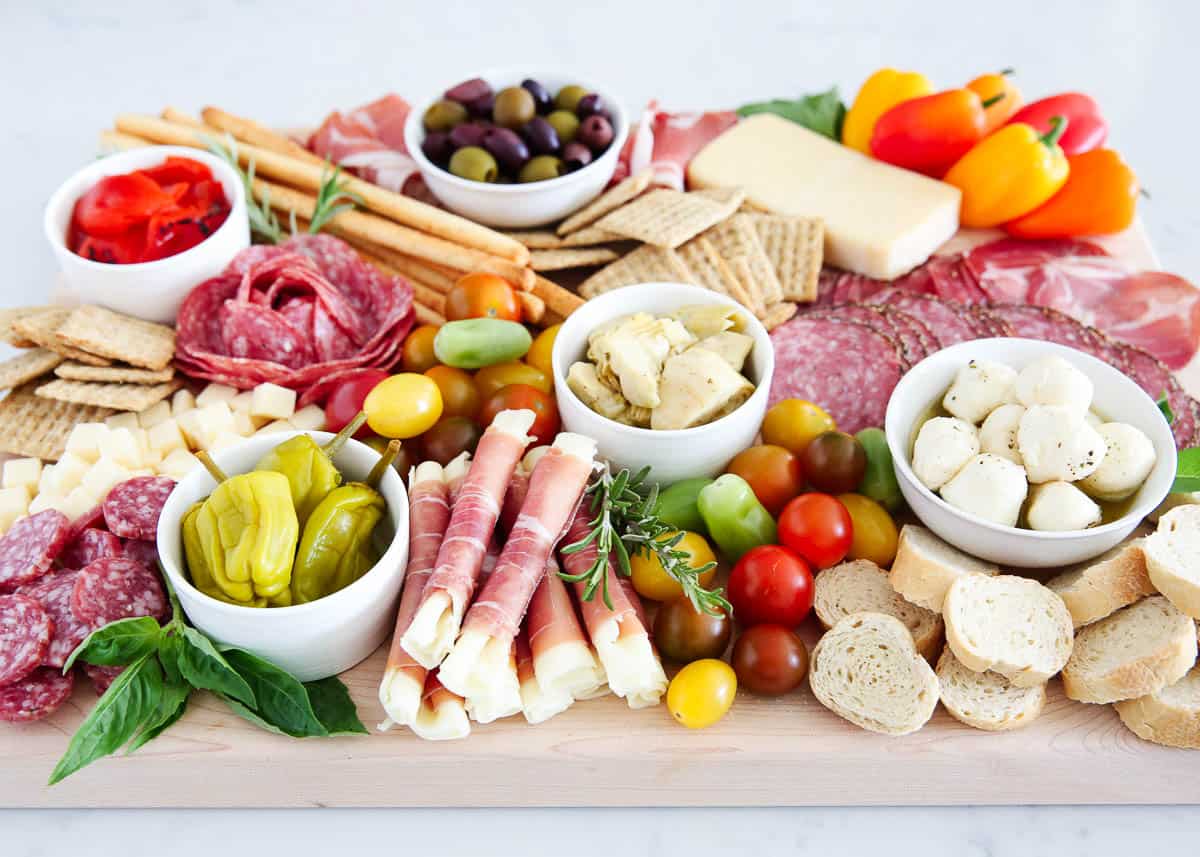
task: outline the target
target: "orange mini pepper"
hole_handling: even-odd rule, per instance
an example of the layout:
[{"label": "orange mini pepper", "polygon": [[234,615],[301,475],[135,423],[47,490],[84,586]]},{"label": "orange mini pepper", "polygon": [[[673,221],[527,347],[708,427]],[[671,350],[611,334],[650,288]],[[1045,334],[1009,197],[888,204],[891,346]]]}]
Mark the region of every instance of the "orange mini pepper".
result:
[{"label": "orange mini pepper", "polygon": [[871,139],[871,154],[879,160],[934,177],[939,178],[984,136],[985,118],[985,104],[973,90],[963,88],[945,91],[909,100],[895,106],[877,119]]},{"label": "orange mini pepper", "polygon": [[1116,151],[1109,149],[1096,149],[1067,158],[1070,169],[1068,180],[1058,193],[1038,208],[1004,226],[1008,234],[1021,238],[1053,238],[1108,234],[1122,231],[1132,223],[1140,190],[1137,177]]},{"label": "orange mini pepper", "polygon": [[1009,124],[984,139],[962,157],[944,176],[944,181],[962,190],[960,225],[970,228],[994,227],[1027,214],[1047,201],[1066,183],[1070,171],[1067,160],[1057,142],[1067,126],[1063,117],[1054,117],[1050,131],[1043,136],[1031,126],[1020,123]]},{"label": "orange mini pepper", "polygon": [[1020,91],[1011,80],[1013,69],[1005,69],[1000,72],[981,75],[968,83],[966,88],[976,92],[985,105],[984,110],[985,114],[984,135],[989,134],[1007,122],[1023,104],[1023,98]]},{"label": "orange mini pepper", "polygon": [[933,86],[925,76],[915,72],[907,72],[889,68],[883,68],[871,75],[862,85],[846,115],[843,123],[842,138],[843,144],[866,154],[870,154],[870,141],[876,123],[881,116],[896,105],[908,100],[929,94],[933,91]]}]

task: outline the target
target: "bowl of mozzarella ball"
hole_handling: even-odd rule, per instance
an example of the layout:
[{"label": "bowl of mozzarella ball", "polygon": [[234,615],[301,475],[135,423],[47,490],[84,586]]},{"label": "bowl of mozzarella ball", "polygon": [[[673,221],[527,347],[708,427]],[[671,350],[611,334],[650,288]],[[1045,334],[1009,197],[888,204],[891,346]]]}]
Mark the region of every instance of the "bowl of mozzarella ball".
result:
[{"label": "bowl of mozzarella ball", "polygon": [[918,518],[942,538],[969,554],[1011,567],[1054,567],[1090,559],[1121,543],[1165,497],[1175,476],[1176,454],[1170,426],[1154,401],[1120,371],[1085,353],[1060,345],[1032,340],[1002,338],[961,343],[933,354],[904,375],[889,401],[885,428],[902,493]]}]

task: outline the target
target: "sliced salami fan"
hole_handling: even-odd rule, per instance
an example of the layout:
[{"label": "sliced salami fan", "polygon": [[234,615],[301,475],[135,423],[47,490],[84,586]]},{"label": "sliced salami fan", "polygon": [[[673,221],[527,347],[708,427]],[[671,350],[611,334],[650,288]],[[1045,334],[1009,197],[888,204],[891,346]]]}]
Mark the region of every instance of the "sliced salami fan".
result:
[{"label": "sliced salami fan", "polygon": [[158,554],[156,544],[152,541],[148,541],[136,539],[125,539],[122,544],[123,553],[126,557],[138,561],[152,571],[158,568]]},{"label": "sliced salami fan", "polygon": [[64,568],[77,570],[103,558],[123,555],[121,540],[110,532],[94,528],[86,528],[72,540],[58,557],[59,564]]},{"label": "sliced salami fan", "polygon": [[124,538],[155,540],[158,522],[163,507],[175,486],[175,480],[162,476],[144,476],[130,479],[118,484],[110,491],[103,504],[103,511],[106,524],[111,533]]},{"label": "sliced salami fan", "polygon": [[0,686],[21,680],[42,664],[50,645],[54,630],[53,621],[37,600],[27,595],[14,595],[0,596]]},{"label": "sliced salami fan", "polygon": [[67,543],[72,528],[69,520],[57,510],[49,509],[18,520],[0,539],[0,591],[9,590],[33,581],[45,574]]},{"label": "sliced salami fan", "polygon": [[888,305],[900,310],[921,321],[943,347],[979,338],[977,328],[965,306],[948,302],[934,296],[920,294],[894,287],[889,287],[868,299],[867,302]]},{"label": "sliced salami fan", "polygon": [[83,664],[83,670],[90,680],[97,695],[103,695],[111,685],[126,667],[88,664]]},{"label": "sliced salami fan", "polygon": [[71,609],[78,619],[98,628],[120,619],[145,616],[163,617],[167,609],[167,600],[157,573],[147,568],[140,562],[124,557],[99,560],[80,571],[75,583],[71,600]]},{"label": "sliced salami fan", "polygon": [[980,338],[989,337],[1011,337],[1015,335],[1014,327],[1005,320],[991,311],[991,307],[986,305],[972,305],[970,309],[975,323],[983,331]]},{"label": "sliced salami fan", "polygon": [[22,589],[21,594],[38,601],[52,621],[53,631],[48,649],[42,662],[44,666],[62,668],[71,652],[85,639],[92,629],[90,624],[80,621],[71,610],[71,598],[78,572],[74,570],[62,570],[47,575],[36,582]]},{"label": "sliced salami fan", "polygon": [[857,322],[827,318],[798,316],[770,333],[776,356],[776,369],[770,393],[771,404],[786,398],[797,398],[811,401],[826,409],[844,431],[854,432],[866,427],[882,425],[888,399],[904,371],[904,361],[898,343],[887,335]]},{"label": "sliced salami fan", "polygon": [[893,310],[889,307],[856,303],[849,303],[826,307],[817,307],[804,313],[806,317],[856,321],[881,332],[897,341],[900,345],[906,369],[910,368],[922,359],[930,352],[918,329],[905,323],[900,317],[907,319],[915,325],[915,320],[903,313]]},{"label": "sliced salami fan", "polygon": [[70,671],[65,675],[58,669],[44,667],[36,670],[23,679],[0,688],[0,722],[28,722],[42,719],[52,714],[70,697],[74,684],[74,675]]}]

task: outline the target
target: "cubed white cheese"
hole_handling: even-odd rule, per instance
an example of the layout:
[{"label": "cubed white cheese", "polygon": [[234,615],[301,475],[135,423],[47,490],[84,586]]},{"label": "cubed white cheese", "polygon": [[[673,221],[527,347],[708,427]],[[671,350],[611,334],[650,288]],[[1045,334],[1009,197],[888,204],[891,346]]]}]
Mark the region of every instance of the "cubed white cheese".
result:
[{"label": "cubed white cheese", "polygon": [[137,413],[127,411],[117,413],[110,416],[105,419],[105,425],[111,430],[122,428],[131,429],[139,428],[139,419]]},{"label": "cubed white cheese", "polygon": [[1020,420],[1026,409],[1019,404],[1007,404],[999,407],[990,413],[984,421],[979,432],[981,452],[994,454],[1008,459],[1019,465],[1023,464],[1018,446],[1017,435]]},{"label": "cubed white cheese", "polygon": [[1024,469],[1009,460],[993,454],[980,454],[968,461],[956,475],[941,488],[941,496],[952,506],[986,520],[1009,527],[1016,526],[1028,489]]},{"label": "cubed white cheese", "polygon": [[62,498],[57,507],[65,516],[73,521],[87,514],[103,501],[103,497],[99,497],[83,485],[79,485]]},{"label": "cubed white cheese", "polygon": [[265,425],[256,431],[256,435],[264,435],[295,430],[295,426],[287,420],[276,420]]},{"label": "cubed white cheese", "polygon": [[195,406],[199,409],[218,402],[228,405],[239,393],[238,388],[218,383],[210,383],[195,397]]},{"label": "cubed white cheese", "polygon": [[175,449],[165,456],[157,469],[160,474],[172,477],[178,481],[183,479],[193,468],[201,466],[200,461],[191,453],[182,447]]},{"label": "cubed white cheese", "polygon": [[1093,384],[1086,375],[1062,357],[1049,356],[1032,362],[1019,372],[1016,384],[1016,394],[1019,402],[1027,407],[1035,405],[1054,405],[1066,407],[1082,415],[1086,414],[1091,405],[1093,394]]},{"label": "cubed white cheese", "polygon": [[90,469],[79,485],[93,495],[103,500],[115,485],[130,478],[129,469],[119,463],[107,458],[100,458]]},{"label": "cubed white cheese", "polygon": [[138,413],[138,423],[140,427],[147,430],[171,418],[171,406],[166,400],[162,400]]},{"label": "cubed white cheese", "polygon": [[79,485],[92,466],[89,462],[72,453],[65,453],[53,467],[47,467],[43,472],[43,477],[39,483],[39,493],[44,492],[65,497],[74,488]]},{"label": "cubed white cheese", "polygon": [[253,389],[250,411],[251,416],[268,420],[281,419],[289,419],[295,411],[296,397],[296,391],[270,383],[263,383]]},{"label": "cubed white cheese", "polygon": [[7,531],[17,519],[23,517],[28,513],[29,503],[28,487],[24,485],[14,487],[7,487],[0,490],[0,535]]},{"label": "cubed white cheese", "polygon": [[141,446],[133,432],[129,428],[121,427],[112,430],[100,441],[101,457],[106,458],[128,469],[132,469],[141,466]]},{"label": "cubed white cheese", "polygon": [[1086,493],[1098,499],[1108,501],[1118,501],[1129,497],[1139,489],[1155,465],[1156,454],[1152,441],[1136,427],[1122,423],[1107,423],[1100,426],[1099,433],[1106,445],[1106,453],[1098,468],[1090,475],[1083,479],[1080,486]]},{"label": "cubed white cheese", "polygon": [[917,478],[931,490],[937,490],[954,476],[980,449],[979,436],[974,426],[958,418],[936,417],[929,420],[921,427],[914,445],[912,466]]},{"label": "cubed white cheese", "polygon": [[1073,482],[1087,477],[1101,465],[1106,455],[1106,441],[1085,419],[1086,411],[1070,405],[1035,405],[1028,408],[1021,418],[1018,429],[1018,446],[1029,481],[1035,484],[1053,481]]},{"label": "cubed white cheese", "polygon": [[171,401],[171,408],[172,416],[177,417],[186,412],[195,408],[195,396],[188,388],[182,388],[173,394]]},{"label": "cubed white cheese", "polygon": [[23,488],[30,493],[36,489],[42,472],[42,462],[36,458],[16,458],[4,462],[3,467],[2,488],[6,489],[17,488]]},{"label": "cubed white cheese", "polygon": [[239,410],[234,412],[234,432],[242,437],[248,437],[254,434],[257,429],[256,425],[248,412]]},{"label": "cubed white cheese", "polygon": [[1015,401],[1013,386],[1018,375],[1013,368],[1005,364],[988,360],[971,360],[967,365],[960,368],[953,383],[943,398],[943,407],[952,415],[972,424],[978,424],[998,407]]},{"label": "cubed white cheese", "polygon": [[29,502],[28,509],[28,514],[33,515],[48,509],[55,509],[60,511],[65,499],[60,496],[47,492],[45,493],[40,493]]},{"label": "cubed white cheese", "polygon": [[240,411],[248,413],[251,406],[253,395],[252,391],[247,390],[240,392],[231,399],[228,403],[231,409],[236,413]]},{"label": "cubed white cheese", "polygon": [[1031,529],[1046,531],[1064,531],[1085,529],[1100,523],[1102,515],[1100,507],[1089,497],[1072,484],[1060,481],[1053,481],[1033,486],[1026,512],[1027,521]]},{"label": "cubed white cheese", "polygon": [[234,446],[242,442],[245,438],[234,431],[223,431],[218,434],[207,448],[207,451],[214,452]]},{"label": "cubed white cheese", "polygon": [[148,431],[140,429],[134,434],[139,446],[139,455],[142,468],[153,468],[162,459],[162,453],[158,450],[150,446]]},{"label": "cubed white cheese", "polygon": [[186,448],[186,443],[177,421],[173,417],[158,424],[147,431],[147,445],[159,454],[160,458],[166,456],[176,449]]},{"label": "cubed white cheese", "polygon": [[66,452],[73,453],[90,462],[95,462],[100,456],[100,440],[109,433],[108,427],[102,423],[94,422],[90,423],[80,423],[75,426],[68,437],[65,447]]},{"label": "cubed white cheese", "polygon": [[185,413],[176,419],[190,446],[200,449],[208,449],[219,435],[234,432],[234,422],[233,413],[225,402],[219,401]]},{"label": "cubed white cheese", "polygon": [[325,415],[323,410],[319,405],[311,404],[296,411],[288,420],[295,428],[304,431],[311,431],[322,430],[325,425]]}]

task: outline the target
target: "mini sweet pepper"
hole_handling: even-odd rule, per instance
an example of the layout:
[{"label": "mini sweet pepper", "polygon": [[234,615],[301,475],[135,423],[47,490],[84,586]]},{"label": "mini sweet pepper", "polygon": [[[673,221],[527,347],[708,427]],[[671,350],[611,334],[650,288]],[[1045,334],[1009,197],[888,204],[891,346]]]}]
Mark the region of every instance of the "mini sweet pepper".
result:
[{"label": "mini sweet pepper", "polygon": [[1096,101],[1085,94],[1072,92],[1048,97],[1027,104],[1011,117],[1010,122],[1030,125],[1043,134],[1050,132],[1052,120],[1056,117],[1062,117],[1066,123],[1066,128],[1058,143],[1065,155],[1076,155],[1102,146],[1107,138],[1108,126]]},{"label": "mini sweet pepper", "polygon": [[[984,136],[987,103],[972,89],[962,88],[926,95],[900,103],[883,114],[875,124],[870,143],[871,154],[879,160],[934,177],[939,178]],[[992,97],[999,100],[1005,96],[1000,94]]]},{"label": "mini sweet pepper", "polygon": [[985,119],[984,135],[989,134],[1009,121],[1023,104],[1022,94],[1012,81],[1013,69],[1005,69],[999,72],[983,74],[969,82],[966,88],[976,92],[984,104]]},{"label": "mini sweet pepper", "polygon": [[735,562],[745,553],[754,547],[775,542],[777,534],[777,523],[757,498],[749,484],[739,475],[726,473],[701,489],[697,499],[698,508],[710,536],[730,562]]},{"label": "mini sweet pepper", "polygon": [[876,123],[881,116],[898,104],[933,92],[933,85],[924,75],[888,68],[883,68],[871,75],[862,85],[844,119],[842,130],[842,144],[866,154],[870,153],[871,138]]},{"label": "mini sweet pepper", "polygon": [[1067,158],[1070,170],[1067,182],[1050,200],[1022,217],[1005,224],[1004,229],[1014,237],[1032,239],[1111,234],[1125,230],[1134,219],[1140,189],[1136,175],[1116,151],[1108,149],[1094,149],[1085,153]]}]

